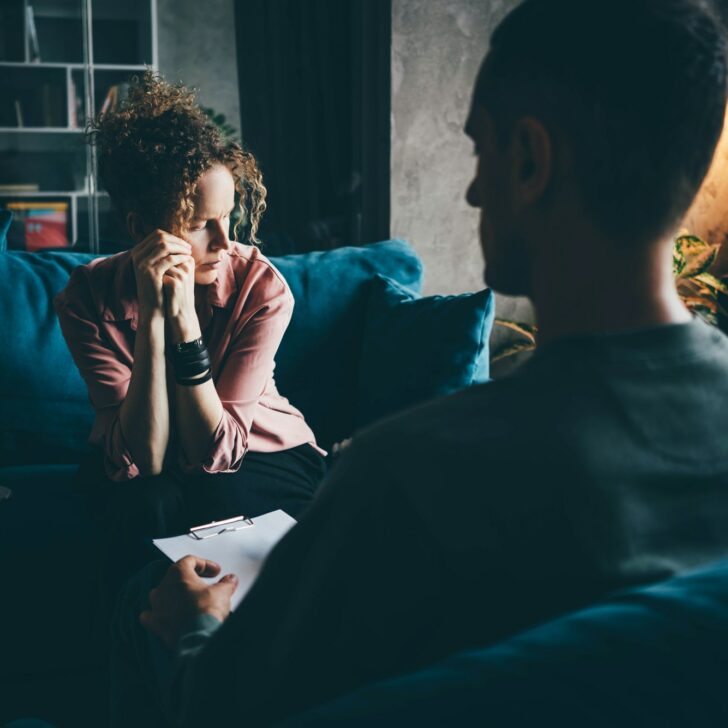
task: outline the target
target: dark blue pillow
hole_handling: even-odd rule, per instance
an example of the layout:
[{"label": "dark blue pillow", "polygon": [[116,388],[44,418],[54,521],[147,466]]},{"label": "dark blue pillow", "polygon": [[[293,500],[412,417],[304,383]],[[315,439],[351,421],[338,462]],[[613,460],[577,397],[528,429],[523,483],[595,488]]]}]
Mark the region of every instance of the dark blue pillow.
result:
[{"label": "dark blue pillow", "polygon": [[362,334],[367,309],[370,283],[378,274],[388,276],[413,289],[419,289],[422,277],[422,264],[408,243],[397,239],[358,247],[350,247],[321,252],[284,256],[271,259],[290,286],[295,302],[293,317],[276,357],[276,379],[280,392],[302,411],[322,447],[329,449],[333,443],[350,436],[355,429],[358,393],[357,380]]},{"label": "dark blue pillow", "polygon": [[489,379],[489,338],[494,316],[493,296],[490,290],[460,295],[422,297],[391,279],[378,275],[372,283],[365,325],[359,373],[359,395],[357,423],[360,428],[390,414],[435,397],[449,394]]},{"label": "dark blue pillow", "polygon": [[7,235],[12,219],[12,212],[7,210],[0,210],[0,252],[7,250]]}]

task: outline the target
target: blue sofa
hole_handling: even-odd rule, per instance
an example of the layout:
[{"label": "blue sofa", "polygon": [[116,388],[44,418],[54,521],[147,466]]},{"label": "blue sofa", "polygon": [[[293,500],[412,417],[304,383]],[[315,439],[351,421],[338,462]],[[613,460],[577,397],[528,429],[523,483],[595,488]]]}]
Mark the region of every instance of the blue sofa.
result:
[{"label": "blue sofa", "polygon": [[[94,579],[99,567],[85,502],[72,486],[77,465],[86,451],[92,416],[85,387],[68,352],[53,311],[52,300],[77,265],[90,261],[92,255],[69,252],[0,252],[0,337],[5,343],[0,380],[0,484],[13,490],[12,498],[0,503],[0,560],[5,585],[0,603],[0,723],[31,714],[63,726],[102,725],[107,691],[104,681],[103,624],[94,624]],[[293,318],[276,358],[276,380],[280,391],[302,410],[325,449],[390,411],[488,378],[488,337],[493,316],[493,303],[489,290],[464,296],[419,298],[423,266],[405,241],[388,241],[367,246],[281,257],[273,260],[291,287],[296,302]],[[438,341],[437,329],[448,331],[447,341]]]},{"label": "blue sofa", "polygon": [[[84,501],[72,490],[72,476],[83,453],[92,415],[83,385],[67,352],[50,304],[74,267],[91,257],[72,253],[29,254],[0,252],[0,335],[5,345],[0,381],[0,484],[13,488],[13,498],[0,504],[0,566],[3,574],[0,619],[0,723],[32,714],[60,727],[103,726],[107,692],[104,656],[94,647],[92,580],[97,563]],[[611,595],[596,605],[535,628],[499,644],[454,655],[415,674],[399,676],[365,688],[289,720],[285,726],[493,725],[498,726],[726,726],[728,719],[728,567],[728,560],[659,584]],[[372,246],[281,258],[275,261],[292,286],[297,309],[278,356],[277,379],[281,391],[302,408],[324,446],[328,447],[385,411],[361,395],[372,391],[378,356],[387,356],[387,373],[395,370],[397,344],[413,348],[412,321],[456,314],[468,344],[450,357],[420,349],[415,355],[426,358],[429,379],[413,376],[412,362],[400,369],[411,376],[397,388],[413,401],[452,390],[487,377],[487,336],[493,313],[489,294],[430,300],[399,289],[417,290],[423,270],[406,243],[390,241]],[[398,407],[408,403],[389,394],[388,399]],[[372,306],[372,296],[378,285],[383,292]],[[382,337],[367,348],[364,343],[373,336]],[[392,295],[400,305],[390,307]]]}]

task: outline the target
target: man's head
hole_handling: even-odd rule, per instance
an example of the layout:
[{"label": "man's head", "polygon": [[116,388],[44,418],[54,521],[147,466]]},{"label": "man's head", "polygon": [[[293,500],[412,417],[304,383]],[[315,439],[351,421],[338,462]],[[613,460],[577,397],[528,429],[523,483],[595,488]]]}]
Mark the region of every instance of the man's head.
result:
[{"label": "man's head", "polygon": [[722,127],[726,98],[726,45],[722,27],[699,0],[526,0],[497,27],[477,81],[466,131],[475,141],[479,169],[468,193],[468,202],[482,209],[481,234],[490,284],[508,294],[529,294],[531,249],[543,226],[568,226],[571,213],[587,220],[596,232],[622,246],[650,246],[667,236],[687,210],[707,171]]}]

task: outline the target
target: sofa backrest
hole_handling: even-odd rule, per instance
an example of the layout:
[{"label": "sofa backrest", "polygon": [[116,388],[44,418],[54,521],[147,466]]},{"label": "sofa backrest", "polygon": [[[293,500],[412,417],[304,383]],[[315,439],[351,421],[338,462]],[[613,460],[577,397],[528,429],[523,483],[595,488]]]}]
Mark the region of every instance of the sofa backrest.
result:
[{"label": "sofa backrest", "polygon": [[[90,254],[67,252],[31,253],[11,251],[0,253],[0,340],[4,341],[0,381],[0,465],[76,462],[85,449],[93,417],[84,384],[72,360],[62,336],[53,307],[53,297],[64,288],[72,270],[95,257]],[[296,303],[292,320],[276,359],[276,381],[280,391],[302,410],[324,448],[351,434],[355,425],[358,344],[364,320],[368,282],[380,273],[418,291],[422,275],[422,265],[407,242],[393,240],[370,245],[279,257],[271,259],[289,283]]]},{"label": "sofa backrest", "polygon": [[66,284],[72,270],[94,258],[91,254],[3,252],[0,256],[0,337],[5,343],[5,354],[2,358],[0,384],[0,463],[4,465],[35,463],[72,462],[82,451],[91,426],[92,414],[85,387],[65,344],[53,306],[53,298]]}]

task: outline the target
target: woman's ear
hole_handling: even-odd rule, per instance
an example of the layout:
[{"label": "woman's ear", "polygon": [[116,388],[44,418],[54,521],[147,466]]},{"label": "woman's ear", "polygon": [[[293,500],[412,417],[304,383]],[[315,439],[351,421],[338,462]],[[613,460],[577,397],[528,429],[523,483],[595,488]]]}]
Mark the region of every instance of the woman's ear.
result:
[{"label": "woman's ear", "polygon": [[526,207],[542,198],[551,180],[553,171],[553,149],[551,135],[542,123],[534,118],[527,117],[517,120],[514,131],[512,152],[513,156],[514,187],[519,204]]},{"label": "woman's ear", "polygon": [[129,212],[126,217],[127,230],[135,245],[145,238],[143,221],[140,215],[135,212]]}]

